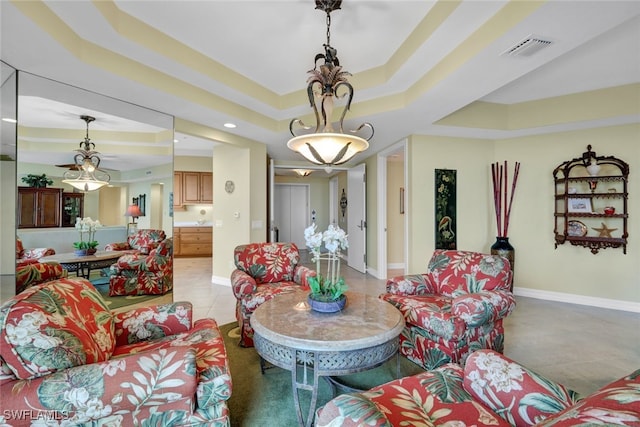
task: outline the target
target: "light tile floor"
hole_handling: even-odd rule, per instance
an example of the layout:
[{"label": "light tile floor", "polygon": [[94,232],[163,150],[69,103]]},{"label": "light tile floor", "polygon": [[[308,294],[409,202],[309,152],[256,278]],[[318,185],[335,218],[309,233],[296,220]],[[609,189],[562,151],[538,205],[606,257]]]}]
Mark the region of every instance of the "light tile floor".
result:
[{"label": "light tile floor", "polygon": [[[635,313],[539,300],[531,298],[517,297],[517,308],[505,321],[505,354],[531,369],[583,394],[591,393],[611,381],[640,368],[640,314]],[[176,258],[174,266],[174,301],[190,301],[194,307],[194,318],[213,317],[220,325],[235,321],[235,300],[230,287],[212,284],[211,258]],[[345,278],[351,290],[363,292],[376,296],[384,291],[385,282],[348,268],[343,268]],[[402,273],[399,271],[389,271],[390,276]]]}]

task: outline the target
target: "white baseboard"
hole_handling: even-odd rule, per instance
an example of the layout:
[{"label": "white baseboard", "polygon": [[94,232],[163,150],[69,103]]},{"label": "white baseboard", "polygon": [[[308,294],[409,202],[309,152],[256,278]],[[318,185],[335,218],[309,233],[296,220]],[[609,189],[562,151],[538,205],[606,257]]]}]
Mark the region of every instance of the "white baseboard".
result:
[{"label": "white baseboard", "polygon": [[514,295],[519,296],[528,297],[545,300],[567,303],[590,306],[631,312],[640,313],[640,303],[602,298],[579,295],[540,290],[528,288],[514,287]]},{"label": "white baseboard", "polygon": [[387,269],[400,269],[404,270],[405,266],[404,263],[390,263],[388,264],[387,265]]},{"label": "white baseboard", "polygon": [[378,272],[377,269],[374,269],[368,266],[367,265],[366,272],[366,273],[378,279],[382,280],[381,277]]},{"label": "white baseboard", "polygon": [[231,287],[231,285],[230,278],[226,277],[218,276],[213,275],[211,281],[214,284],[221,285],[229,287]]}]

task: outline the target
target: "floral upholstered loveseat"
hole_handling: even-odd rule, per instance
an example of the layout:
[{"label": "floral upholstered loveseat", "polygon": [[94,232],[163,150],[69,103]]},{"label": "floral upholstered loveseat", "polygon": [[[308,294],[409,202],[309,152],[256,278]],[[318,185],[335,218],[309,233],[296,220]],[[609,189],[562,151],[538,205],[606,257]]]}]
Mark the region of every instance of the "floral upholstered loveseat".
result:
[{"label": "floral upholstered loveseat", "polygon": [[250,316],[261,304],[279,294],[293,291],[302,288],[308,288],[307,278],[311,275],[315,275],[314,271],[300,264],[300,257],[298,247],[293,243],[254,243],[235,247],[234,258],[236,268],[231,275],[231,284],[234,295],[237,300],[236,307],[236,318],[241,329],[241,346],[252,347],[254,331],[250,324]]},{"label": "floral upholstered loveseat", "polygon": [[447,426],[451,427],[474,426],[558,427],[563,426],[640,426],[640,369],[612,383],[585,398],[559,384],[542,377],[492,350],[479,350],[469,357],[464,368],[456,364],[446,364],[434,370],[393,381],[374,388],[364,393],[339,395],[317,411],[316,427],[339,426],[343,427],[358,426]]},{"label": "floral upholstered loveseat", "polygon": [[231,395],[231,380],[225,347],[216,322],[212,319],[202,319],[192,323],[191,303],[183,302],[141,308],[116,314],[109,311],[105,303],[90,282],[82,278],[64,278],[37,285],[10,299],[0,307],[0,425],[20,426],[29,424],[38,414],[53,414],[66,425],[103,426],[166,425],[229,426],[229,415],[226,401]]},{"label": "floral upholstered loveseat", "polygon": [[510,289],[512,274],[508,259],[499,256],[466,251],[436,250],[430,259],[427,273],[393,278],[387,281],[386,293],[380,296],[400,310],[405,318],[405,327],[400,337],[400,353],[426,369],[432,369],[449,362],[464,364],[466,357],[475,350],[487,348],[502,352],[504,344],[504,334],[503,319],[509,315],[515,307],[515,299]]},{"label": "floral upholstered loveseat", "polygon": [[147,255],[141,253],[135,254],[126,254],[122,256],[110,267],[109,290],[109,296],[136,295],[163,295],[173,289],[173,239],[169,238],[162,241]]},{"label": "floral upholstered loveseat", "polygon": [[119,242],[107,244],[104,249],[107,251],[125,251],[132,254],[149,254],[152,250],[158,246],[160,242],[166,239],[166,234],[163,230],[151,229],[142,229],[137,231],[128,237],[126,242]]}]

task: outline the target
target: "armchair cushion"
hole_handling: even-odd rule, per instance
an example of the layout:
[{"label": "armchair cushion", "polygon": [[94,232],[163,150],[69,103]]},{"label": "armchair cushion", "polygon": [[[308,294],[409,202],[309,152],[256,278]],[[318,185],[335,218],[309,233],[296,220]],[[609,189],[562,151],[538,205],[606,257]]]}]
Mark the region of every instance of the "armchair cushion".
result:
[{"label": "armchair cushion", "polygon": [[[9,300],[0,307],[0,391],[3,407],[21,411],[57,411],[70,417],[70,425],[86,424],[98,425],[229,425],[226,401],[231,393],[231,379],[224,343],[214,319],[201,319],[192,324],[191,303],[177,303],[141,308],[118,314],[107,311],[99,293],[85,278],[55,280],[35,286]],[[85,335],[95,335],[96,347],[85,344],[92,339]],[[82,343],[89,349],[85,356],[80,349]],[[15,426],[26,425],[16,420],[11,420]],[[86,331],[78,325],[80,318]]]},{"label": "armchair cushion", "polygon": [[464,388],[477,400],[498,414],[512,425],[532,425],[575,404],[580,398],[578,394],[557,383],[544,378],[500,354],[488,351],[479,351],[472,354],[467,360],[465,371]]},{"label": "armchair cushion", "polygon": [[294,271],[300,260],[299,253],[297,246],[293,243],[279,244],[274,243],[270,244],[254,243],[253,244],[241,245],[235,248],[234,257],[236,268],[250,275],[255,280],[257,284],[287,281],[293,281]]},{"label": "armchair cushion", "polygon": [[33,285],[60,278],[67,277],[68,272],[58,262],[51,262],[41,263],[35,260],[33,263],[21,264],[16,267],[16,295]]},{"label": "armchair cushion", "polygon": [[0,340],[3,344],[0,354],[7,363],[16,377],[22,379],[31,379],[76,366],[105,361],[109,359],[115,347],[114,330],[114,323],[109,310],[101,298],[94,298],[92,294],[83,294],[84,288],[78,285],[77,279],[59,279],[54,282],[47,282],[45,287],[39,286],[33,287],[20,294],[21,298],[13,298],[0,314]]}]

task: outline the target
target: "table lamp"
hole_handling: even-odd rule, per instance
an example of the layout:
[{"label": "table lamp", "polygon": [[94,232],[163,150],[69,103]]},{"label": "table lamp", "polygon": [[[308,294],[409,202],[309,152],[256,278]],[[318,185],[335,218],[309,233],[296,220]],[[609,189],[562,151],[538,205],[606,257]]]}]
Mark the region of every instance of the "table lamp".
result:
[{"label": "table lamp", "polygon": [[137,225],[136,220],[139,216],[143,216],[139,206],[135,204],[131,204],[126,208],[125,216],[129,216],[132,217],[132,222],[129,223],[127,229],[127,234],[130,235],[134,234],[137,230]]}]

